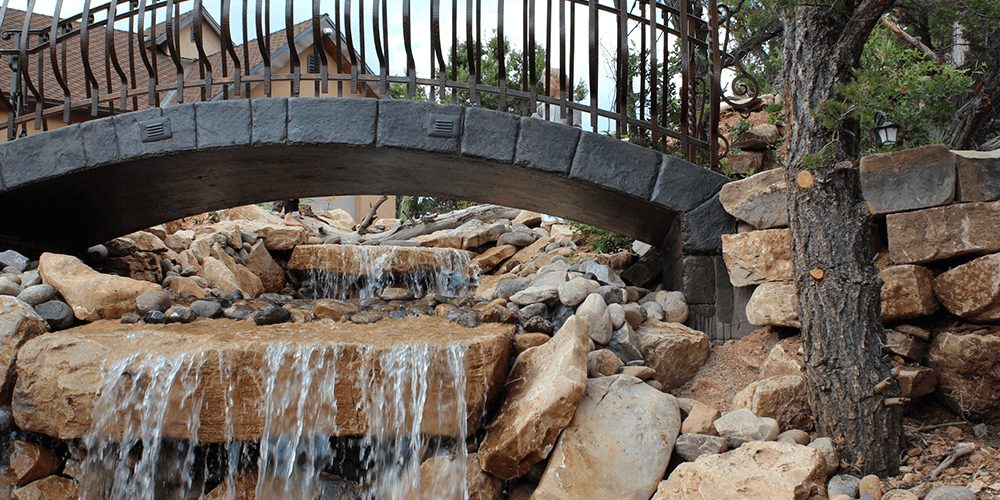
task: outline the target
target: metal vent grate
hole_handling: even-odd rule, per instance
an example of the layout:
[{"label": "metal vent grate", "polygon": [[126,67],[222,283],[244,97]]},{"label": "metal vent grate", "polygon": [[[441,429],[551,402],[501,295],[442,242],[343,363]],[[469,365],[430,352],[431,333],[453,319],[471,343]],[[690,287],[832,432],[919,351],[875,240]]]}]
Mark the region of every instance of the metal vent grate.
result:
[{"label": "metal vent grate", "polygon": [[172,136],[169,119],[165,118],[150,120],[139,123],[142,130],[142,138],[143,142],[153,142],[169,138]]},{"label": "metal vent grate", "polygon": [[457,137],[460,133],[459,116],[439,115],[432,115],[430,119],[431,119],[429,135],[433,137]]}]

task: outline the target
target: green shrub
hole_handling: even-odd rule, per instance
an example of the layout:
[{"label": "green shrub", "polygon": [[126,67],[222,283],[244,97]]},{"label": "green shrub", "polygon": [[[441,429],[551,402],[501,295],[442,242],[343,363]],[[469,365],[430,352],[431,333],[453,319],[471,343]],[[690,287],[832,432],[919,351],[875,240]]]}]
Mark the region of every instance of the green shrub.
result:
[{"label": "green shrub", "polygon": [[583,239],[583,244],[589,246],[595,251],[602,253],[612,253],[631,248],[633,239],[586,224],[575,221],[570,221],[569,223],[575,233]]}]

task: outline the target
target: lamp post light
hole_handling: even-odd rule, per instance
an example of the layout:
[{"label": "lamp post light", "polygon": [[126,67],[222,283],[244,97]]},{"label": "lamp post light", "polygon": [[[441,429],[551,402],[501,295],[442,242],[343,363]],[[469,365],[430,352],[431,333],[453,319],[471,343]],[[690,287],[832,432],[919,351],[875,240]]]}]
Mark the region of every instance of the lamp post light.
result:
[{"label": "lamp post light", "polygon": [[876,116],[878,120],[878,123],[875,129],[876,136],[880,147],[897,145],[898,139],[899,126],[890,120],[888,116],[883,111],[876,111]]}]

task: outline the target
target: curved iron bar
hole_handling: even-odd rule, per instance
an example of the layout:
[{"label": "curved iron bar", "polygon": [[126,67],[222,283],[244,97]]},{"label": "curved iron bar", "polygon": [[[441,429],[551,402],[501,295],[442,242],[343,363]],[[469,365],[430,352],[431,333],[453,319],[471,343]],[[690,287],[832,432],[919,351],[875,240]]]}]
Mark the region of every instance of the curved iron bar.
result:
[{"label": "curved iron bar", "polygon": [[71,104],[71,93],[61,70],[57,53],[58,43],[57,45],[58,32],[62,25],[60,21],[60,13],[62,8],[63,0],[57,0],[54,10],[51,26],[51,32],[49,37],[50,47],[50,61],[53,73],[57,83],[63,92],[63,118],[65,122],[69,122],[70,118]]}]

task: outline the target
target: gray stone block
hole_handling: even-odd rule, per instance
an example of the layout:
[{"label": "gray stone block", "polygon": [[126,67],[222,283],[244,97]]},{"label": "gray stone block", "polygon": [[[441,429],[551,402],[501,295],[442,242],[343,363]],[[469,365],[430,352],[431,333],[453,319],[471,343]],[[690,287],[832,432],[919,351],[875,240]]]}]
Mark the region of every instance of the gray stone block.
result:
[{"label": "gray stone block", "polygon": [[1000,199],[1000,151],[983,152],[979,151],[955,151],[957,178],[958,182],[956,199],[962,202],[975,202],[994,201]]},{"label": "gray stone block", "polygon": [[240,146],[249,144],[251,139],[251,116],[250,101],[245,99],[236,100],[194,103],[197,128],[197,144],[199,149]]},{"label": "gray stone block", "polygon": [[581,133],[579,129],[554,122],[550,122],[535,118],[521,118],[515,157],[515,164],[538,170],[568,175],[570,171]]},{"label": "gray stone block", "polygon": [[252,125],[251,130],[251,140],[253,145],[282,144],[286,143],[288,118],[288,98],[261,98],[251,100]]},{"label": "gray stone block", "polygon": [[671,155],[663,155],[659,173],[654,187],[651,201],[677,211],[687,212],[702,204],[707,199],[718,192],[730,178]]},{"label": "gray stone block", "polygon": [[722,256],[714,256],[713,260],[715,267],[715,302],[717,310],[717,316],[724,322],[729,322],[733,317],[735,300],[733,287],[729,279],[728,271]]},{"label": "gray stone block", "polygon": [[621,140],[585,131],[581,136],[573,162],[570,177],[579,179],[630,194],[645,200],[649,198],[657,175],[659,164],[659,155],[651,149],[631,144]]},{"label": "gray stone block", "polygon": [[519,118],[513,114],[495,111],[477,107],[470,107],[465,110],[464,125],[461,153],[465,155],[508,163],[513,161],[517,139]]},{"label": "gray stone block", "polygon": [[683,261],[684,273],[682,283],[682,291],[688,304],[714,304],[716,300],[716,276],[715,257],[706,255],[697,255],[693,256],[684,256]]},{"label": "gray stone block", "polygon": [[[461,142],[463,107],[451,105],[441,105],[425,102],[402,100],[386,100],[379,102],[378,119],[378,147],[393,147],[443,153],[458,153]],[[433,121],[436,117],[457,119],[456,135],[448,137],[431,135],[434,133]]]},{"label": "gray stone block", "polygon": [[721,235],[735,232],[735,219],[724,210],[717,194],[696,208],[688,212],[683,216],[682,229],[683,252],[686,254],[721,253]]},{"label": "gray stone block", "polygon": [[3,167],[3,175],[7,189],[15,188],[25,184],[60,175],[85,167],[86,163],[82,134],[78,125],[72,125],[36,135],[20,138],[0,145],[0,163]]},{"label": "gray stone block", "polygon": [[874,213],[881,214],[893,213],[937,206],[946,204],[954,198],[956,182],[955,155],[942,145],[933,145],[902,151],[863,157],[860,164],[860,176],[863,196]]},{"label": "gray stone block", "polygon": [[[125,113],[114,117],[114,121],[119,149],[119,160],[125,161],[181,151],[197,149],[197,137],[194,108],[193,104],[182,104],[176,106]],[[159,118],[167,119],[172,134],[170,138],[149,142],[143,142],[144,134],[143,123]]]},{"label": "gray stone block", "polygon": [[116,162],[119,158],[119,150],[113,118],[95,119],[80,124],[84,148],[88,166],[97,166]]},{"label": "gray stone block", "polygon": [[288,143],[370,145],[375,142],[376,116],[378,112],[378,103],[372,99],[330,98],[289,98],[288,103],[288,116],[287,137]]}]

